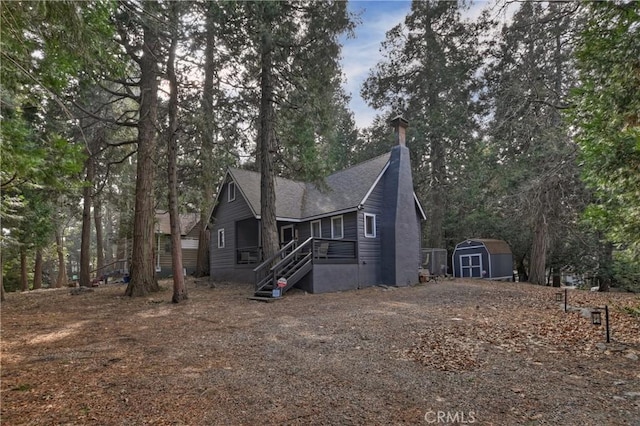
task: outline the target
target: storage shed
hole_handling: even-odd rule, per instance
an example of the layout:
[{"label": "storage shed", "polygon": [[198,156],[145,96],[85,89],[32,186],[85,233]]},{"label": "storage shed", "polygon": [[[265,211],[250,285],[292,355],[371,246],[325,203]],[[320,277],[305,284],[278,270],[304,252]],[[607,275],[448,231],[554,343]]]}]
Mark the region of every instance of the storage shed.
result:
[{"label": "storage shed", "polygon": [[455,277],[470,278],[485,278],[495,280],[512,280],[513,274],[513,256],[509,246],[505,241],[494,239],[469,239],[456,245],[452,258],[453,272]]}]

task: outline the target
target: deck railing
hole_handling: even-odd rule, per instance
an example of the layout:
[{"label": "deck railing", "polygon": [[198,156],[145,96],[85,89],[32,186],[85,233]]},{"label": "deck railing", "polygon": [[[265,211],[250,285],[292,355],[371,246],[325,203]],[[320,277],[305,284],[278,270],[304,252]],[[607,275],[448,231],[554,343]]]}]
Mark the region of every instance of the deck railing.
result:
[{"label": "deck railing", "polygon": [[259,263],[262,256],[262,252],[261,247],[253,246],[249,247],[238,248],[236,251],[236,263],[248,265],[249,264],[255,264]]},{"label": "deck railing", "polygon": [[313,243],[313,258],[315,263],[357,263],[357,240],[337,239],[332,239],[314,238]]}]

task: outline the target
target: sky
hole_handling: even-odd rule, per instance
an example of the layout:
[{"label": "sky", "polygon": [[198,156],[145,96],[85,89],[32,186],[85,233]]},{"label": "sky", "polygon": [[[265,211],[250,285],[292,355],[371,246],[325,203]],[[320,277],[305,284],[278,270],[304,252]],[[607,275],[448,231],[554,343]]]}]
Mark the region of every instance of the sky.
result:
[{"label": "sky", "polygon": [[[399,23],[403,22],[406,15],[410,12],[411,2],[402,0],[363,1],[355,0],[350,0],[348,4],[349,11],[360,16],[360,23],[355,29],[355,38],[343,38],[342,64],[346,80],[344,87],[347,94],[351,95],[350,107],[354,114],[356,126],[360,128],[368,127],[372,123],[377,111],[368,107],[366,103],[360,96],[360,90],[369,73],[382,58],[379,49],[387,31]],[[488,1],[479,1],[469,10],[462,15],[472,19],[477,17],[482,9],[488,5]]]}]

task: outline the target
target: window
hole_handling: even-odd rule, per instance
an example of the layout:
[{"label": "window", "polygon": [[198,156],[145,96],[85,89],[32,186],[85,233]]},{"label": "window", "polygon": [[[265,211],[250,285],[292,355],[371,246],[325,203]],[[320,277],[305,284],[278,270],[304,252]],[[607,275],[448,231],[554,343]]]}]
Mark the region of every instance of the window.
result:
[{"label": "window", "polygon": [[321,220],[311,221],[311,237],[317,238],[321,238],[322,237],[321,224]]},{"label": "window", "polygon": [[218,248],[224,248],[225,246],[225,233],[224,228],[220,229],[219,229],[217,234],[218,236]]},{"label": "window", "polygon": [[331,217],[331,238],[334,239],[342,239],[343,237],[343,217],[341,216]]},{"label": "window", "polygon": [[228,183],[228,202],[231,202],[235,200],[236,196],[236,189],[235,182],[232,181]]},{"label": "window", "polygon": [[376,217],[374,214],[364,213],[364,231],[365,237],[370,238],[375,238],[376,236]]}]

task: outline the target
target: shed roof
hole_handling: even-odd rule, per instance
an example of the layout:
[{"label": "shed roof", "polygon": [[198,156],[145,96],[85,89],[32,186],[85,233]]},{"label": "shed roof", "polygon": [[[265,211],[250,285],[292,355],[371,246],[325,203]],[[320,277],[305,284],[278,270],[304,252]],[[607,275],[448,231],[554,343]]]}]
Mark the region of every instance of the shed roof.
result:
[{"label": "shed roof", "polygon": [[[370,190],[386,167],[390,154],[388,153],[327,176],[324,181],[326,188],[321,188],[314,184],[277,177],[275,181],[276,201],[276,216],[280,219],[298,220],[311,218],[331,213],[356,209],[365,199]],[[229,174],[238,186],[256,217],[260,217],[260,173],[237,168],[229,168]]]},{"label": "shed roof", "polygon": [[490,254],[513,254],[508,243],[503,240],[495,239],[490,239],[476,238],[467,240],[468,241],[477,242],[483,244],[487,249]]}]

